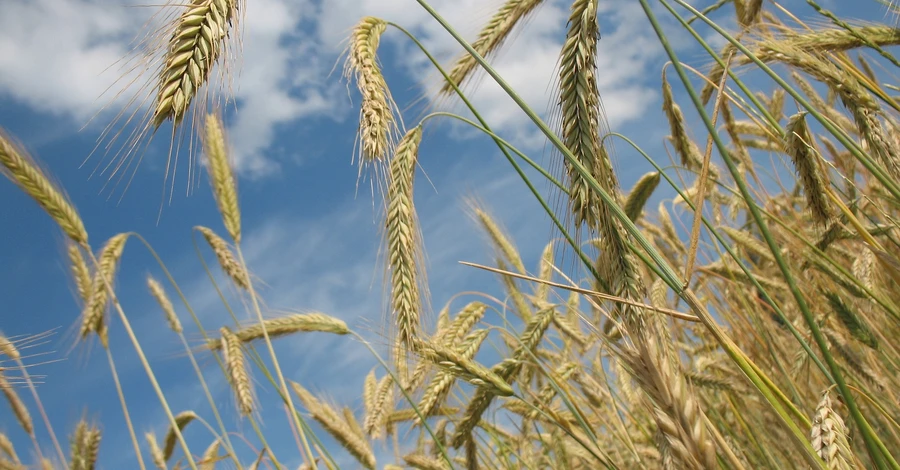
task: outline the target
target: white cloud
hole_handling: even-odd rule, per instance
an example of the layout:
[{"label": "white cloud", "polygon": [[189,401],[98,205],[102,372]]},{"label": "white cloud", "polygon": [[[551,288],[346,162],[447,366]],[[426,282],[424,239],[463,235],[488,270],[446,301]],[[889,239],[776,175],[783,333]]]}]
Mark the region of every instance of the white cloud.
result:
[{"label": "white cloud", "polygon": [[[278,128],[306,117],[342,118],[353,115],[337,76],[331,73],[354,23],[364,15],[377,15],[411,29],[445,65],[463,50],[422,8],[407,0],[337,0],[324,2],[277,0],[255,0],[246,2],[242,55],[234,89],[239,111],[229,128],[238,167],[248,176],[261,176],[278,170],[280,159],[271,156],[286,152],[272,146]],[[103,98],[97,99],[124,71],[113,64],[127,55],[130,41],[155,8],[129,8],[120,0],[34,0],[32,2],[0,2],[0,92],[37,110],[74,118],[79,126],[110,100],[137,72],[112,87]],[[604,23],[616,25],[600,41],[599,75],[607,114],[614,126],[641,116],[654,95],[640,81],[660,52],[638,6],[630,4],[611,7],[600,13]],[[493,61],[498,70],[534,109],[543,113],[552,103],[556,61],[565,31],[569,2],[548,0],[519,30],[516,36]],[[534,144],[541,143],[526,117],[496,84],[482,77],[470,95],[493,127]],[[385,64],[389,76],[401,71],[424,85],[438,76],[418,50],[397,32],[390,32],[382,54],[394,58]],[[438,11],[470,40],[502,2],[478,0],[441,0],[432,2]],[[115,109],[140,86],[135,84],[109,109]],[[143,75],[139,83],[151,77]]]}]

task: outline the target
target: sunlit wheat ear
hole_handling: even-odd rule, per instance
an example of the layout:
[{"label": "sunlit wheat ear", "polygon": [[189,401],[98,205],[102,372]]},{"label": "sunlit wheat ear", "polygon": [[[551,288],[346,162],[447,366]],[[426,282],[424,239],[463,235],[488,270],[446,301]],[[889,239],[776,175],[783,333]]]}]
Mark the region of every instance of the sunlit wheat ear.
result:
[{"label": "sunlit wheat ear", "polygon": [[154,432],[150,431],[150,432],[145,433],[145,440],[147,443],[149,454],[154,465],[160,470],[167,470],[166,459],[161,448],[160,447]]},{"label": "sunlit wheat ear", "polygon": [[9,136],[0,127],[0,172],[38,203],[61,228],[72,241],[83,246],[87,244],[88,236],[84,225],[76,210],[58,187],[54,185],[33,159],[15,145]]},{"label": "sunlit wheat ear", "polygon": [[414,454],[409,454],[403,457],[404,462],[411,468],[419,470],[447,470],[450,468],[445,461],[420,453],[412,453]]},{"label": "sunlit wheat ear", "polygon": [[383,426],[388,412],[393,410],[393,392],[395,383],[390,375],[386,375],[378,383],[370,405],[366,406],[366,414],[363,425],[365,433],[373,438],[377,439],[381,437],[383,432]]},{"label": "sunlit wheat ear", "polygon": [[696,170],[701,168],[702,164],[702,155],[699,149],[692,139],[688,135],[685,125],[685,119],[681,109],[674,101],[671,85],[667,82],[665,71],[662,76],[663,104],[663,109],[669,122],[670,128],[670,139],[674,147],[676,152],[679,156],[681,165],[686,168]]},{"label": "sunlit wheat ear", "polygon": [[0,370],[0,391],[4,396],[9,404],[14,416],[21,427],[27,434],[32,435],[34,431],[33,422],[29,412],[24,403],[15,391],[13,384],[9,382],[3,373],[2,367]]},{"label": "sunlit wheat ear", "polygon": [[79,334],[82,341],[91,333],[96,333],[100,339],[102,345],[107,348],[107,326],[104,318],[110,298],[106,282],[110,287],[114,287],[114,280],[117,272],[119,261],[123,253],[129,234],[123,233],[111,237],[101,250],[97,258],[99,265],[96,269],[92,282],[90,299],[85,305]]},{"label": "sunlit wheat ear", "polygon": [[[523,22],[544,0],[507,0],[491,18],[479,33],[478,38],[470,44],[481,56],[486,58],[499,49],[518,24]],[[471,54],[465,53],[456,60],[448,75],[452,82],[461,87],[463,83],[473,72],[479,64]],[[440,91],[444,94],[452,94],[454,90],[450,82],[445,82]]]},{"label": "sunlit wheat ear", "polygon": [[[175,429],[170,426],[166,434],[164,441],[163,455],[165,460],[168,461],[172,457],[177,441],[177,434]],[[199,417],[192,411],[186,411],[180,413],[174,417],[175,423],[179,431],[183,430],[191,422]]]},{"label": "sunlit wheat ear", "polygon": [[235,243],[239,243],[241,239],[241,221],[235,180],[228,154],[228,146],[222,122],[218,115],[210,114],[206,118],[204,146],[215,196],[226,228]]},{"label": "sunlit wheat ear", "polygon": [[249,290],[250,282],[249,276],[237,261],[228,243],[208,227],[198,226],[194,228],[201,233],[214,252],[221,268],[232,280],[238,287],[245,290]]},{"label": "sunlit wheat ear", "polygon": [[[431,380],[427,386],[418,405],[419,412],[425,417],[432,416],[435,410],[443,403],[450,391],[456,377],[450,370],[439,370]],[[474,357],[489,334],[489,330],[484,329],[474,332],[467,336],[456,348],[456,352],[461,357],[470,360]],[[417,417],[416,423],[420,422]]]},{"label": "sunlit wheat ear", "polygon": [[15,344],[10,340],[0,331],[0,355],[4,355],[8,358],[14,360],[18,360],[21,356],[19,351]]},{"label": "sunlit wheat ear", "polygon": [[[597,18],[597,0],[575,0],[571,7],[568,32],[562,49],[559,68],[560,132],[563,141],[574,156],[600,184],[605,189],[617,186],[611,165],[605,155],[601,141],[604,118],[601,113],[599,90],[596,77],[597,71],[596,65],[597,43],[600,34]],[[575,167],[566,161],[571,209],[577,226],[584,224],[595,230],[600,224],[598,212],[603,208],[603,201],[590,187],[588,183],[577,171]]]},{"label": "sunlit wheat ear", "polygon": [[513,395],[513,390],[507,382],[492,371],[452,349],[437,343],[431,343],[420,347],[422,355],[437,366],[448,371],[455,376],[476,386],[488,389],[491,393],[501,396],[509,396]]},{"label": "sunlit wheat ear", "polygon": [[526,270],[524,264],[518,251],[507,235],[494,218],[482,207],[472,199],[469,203],[471,209],[474,214],[476,219],[488,235],[494,248],[500,253],[507,262],[511,264],[518,273],[525,274]]},{"label": "sunlit wheat ear", "polygon": [[101,437],[101,433],[98,428],[82,419],[78,423],[70,439],[71,460],[70,465],[71,470],[92,470],[95,468],[99,453],[99,448]]},{"label": "sunlit wheat ear", "polygon": [[253,395],[252,386],[240,342],[227,327],[223,327],[220,332],[223,347],[222,350],[227,369],[229,382],[236,396],[239,409],[243,415],[248,416],[253,412]]},{"label": "sunlit wheat ear", "polygon": [[153,125],[158,128],[165,120],[173,120],[176,126],[181,123],[198,92],[208,81],[212,69],[222,53],[231,28],[236,24],[238,6],[236,0],[192,0],[185,8],[177,22],[169,42],[158,84],[153,119]]},{"label": "sunlit wheat ear", "polygon": [[173,305],[161,284],[151,276],[147,276],[147,286],[151,293],[151,294],[160,306],[171,329],[176,333],[181,333],[183,329],[175,311]]},{"label": "sunlit wheat ear", "polygon": [[21,463],[19,458],[12,443],[6,434],[0,431],[0,450],[12,463],[17,464]]},{"label": "sunlit wheat ear", "polygon": [[829,469],[847,470],[853,468],[853,454],[849,444],[847,434],[848,430],[841,417],[834,411],[828,391],[825,391],[816,409],[811,432],[811,441],[813,448],[824,461]]},{"label": "sunlit wheat ear", "polygon": [[644,175],[637,181],[625,200],[623,206],[624,211],[631,220],[636,222],[641,216],[644,210],[646,203],[652,195],[660,182],[661,176],[659,172],[651,172]]},{"label": "sunlit wheat ear", "polygon": [[[345,322],[336,318],[320,313],[312,313],[310,314],[296,314],[278,318],[268,319],[263,322],[269,337],[274,338],[300,332],[324,332],[342,335],[348,335],[350,331]],[[239,342],[245,343],[264,338],[262,326],[258,322],[239,329],[233,333]],[[222,340],[212,338],[207,341],[207,347],[212,350],[222,348]]]},{"label": "sunlit wheat ear", "polygon": [[[420,323],[420,317],[423,304],[421,291],[424,284],[421,269],[421,237],[413,201],[413,185],[418,155],[418,149],[422,136],[422,126],[417,126],[408,132],[399,143],[389,166],[389,174],[386,227],[388,267],[390,271],[391,293],[391,303],[396,331],[395,343],[402,349],[414,350]],[[396,357],[398,362],[405,361],[405,357]]]},{"label": "sunlit wheat ear", "polygon": [[[537,312],[528,323],[515,344],[518,345],[509,358],[494,366],[491,370],[508,383],[512,383],[520,373],[525,362],[531,360],[532,355],[542,340],[555,315],[555,311],[552,307]],[[496,396],[487,389],[478,388],[469,403],[462,420],[456,427],[451,443],[454,448],[460,448],[466,441],[472,437],[472,433],[491,404]]]},{"label": "sunlit wheat ear", "polygon": [[353,431],[352,427],[332,408],[319,400],[304,388],[295,382],[291,382],[292,388],[315,420],[321,424],[326,431],[330,434],[365,468],[374,469],[376,465],[375,457],[368,441]]},{"label": "sunlit wheat ear", "polygon": [[88,304],[92,290],[92,278],[90,269],[86,261],[83,256],[82,250],[77,244],[70,242],[67,248],[67,252],[70,263],[70,268],[79,298],[83,304]]},{"label": "sunlit wheat ear", "polygon": [[798,113],[790,118],[786,128],[784,144],[784,149],[793,162],[805,194],[809,210],[816,222],[825,225],[833,216],[833,211],[826,195],[826,182],[818,160],[818,155],[812,146],[813,141],[805,121],[805,113]]},{"label": "sunlit wheat ear", "polygon": [[380,39],[387,26],[386,21],[373,17],[365,17],[356,26],[351,34],[348,55],[344,68],[344,76],[355,80],[362,97],[358,135],[358,147],[361,167],[372,162],[380,162],[388,159],[397,128],[393,109],[394,105],[389,88],[382,74],[377,55]]},{"label": "sunlit wheat ear", "polygon": [[197,461],[199,470],[215,470],[215,465],[219,458],[219,449],[222,442],[217,438],[204,452],[198,462]]}]

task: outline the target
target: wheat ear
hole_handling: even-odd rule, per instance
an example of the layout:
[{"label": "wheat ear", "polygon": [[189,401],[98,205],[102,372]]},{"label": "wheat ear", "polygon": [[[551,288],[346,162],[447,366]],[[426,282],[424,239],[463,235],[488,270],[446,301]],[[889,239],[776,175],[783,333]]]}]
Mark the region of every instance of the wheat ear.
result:
[{"label": "wheat ear", "polygon": [[250,279],[247,273],[236,259],[228,243],[208,227],[198,226],[194,228],[199,231],[203,235],[215,254],[221,268],[240,289],[248,290],[250,285]]},{"label": "wheat ear", "polygon": [[348,78],[354,77],[362,97],[362,103],[360,112],[359,141],[360,163],[383,161],[388,157],[397,127],[392,109],[393,103],[389,89],[382,73],[377,56],[377,51],[381,36],[387,28],[386,21],[373,17],[365,17],[356,26],[351,34],[348,58],[344,67],[344,75]]},{"label": "wheat ear", "polygon": [[[413,200],[413,184],[422,130],[420,125],[408,131],[398,145],[396,153],[390,162],[386,226],[391,287],[391,303],[397,332],[396,343],[399,348],[413,349],[419,328],[422,303],[420,288],[422,284],[420,273],[421,264],[419,258],[421,252],[420,235]],[[405,357],[397,357],[398,364],[405,361]]]},{"label": "wheat ear", "polygon": [[227,327],[223,327],[220,331],[223,346],[222,350],[227,368],[229,381],[236,396],[239,408],[242,414],[249,416],[253,410],[253,397],[252,386],[240,342]]},{"label": "wheat ear", "polygon": [[374,469],[376,464],[375,457],[369,444],[362,436],[355,433],[350,425],[333,409],[316,398],[308,391],[297,383],[291,382],[292,388],[315,420],[321,424],[325,430],[335,438],[343,447],[367,469]]},{"label": "wheat ear", "polygon": [[158,128],[165,120],[172,119],[177,126],[182,121],[198,92],[208,81],[211,70],[222,54],[230,28],[234,26],[237,18],[237,3],[233,0],[192,0],[185,8],[181,16],[177,19],[170,39],[160,75],[153,119],[154,126]]},{"label": "wheat ear", "polygon": [[206,118],[204,147],[209,167],[209,171],[216,200],[226,228],[235,244],[241,241],[241,221],[235,179],[228,155],[228,146],[221,119],[217,114],[209,114]]},{"label": "wheat ear", "polygon": [[[478,38],[471,44],[474,50],[483,57],[488,57],[500,48],[518,24],[523,22],[544,0],[507,0],[494,14],[489,21],[478,34]],[[441,89],[441,93],[450,94],[454,92],[453,84],[460,86],[474,71],[478,63],[473,55],[466,53],[457,59],[449,73],[449,81],[445,82]]]},{"label": "wheat ear", "polygon": [[181,323],[176,314],[172,303],[161,284],[151,276],[147,276],[147,285],[152,295],[162,309],[170,328],[176,333],[181,333],[183,330]]},{"label": "wheat ear", "polygon": [[[296,314],[278,318],[264,320],[265,329],[271,339],[299,332],[326,332],[341,335],[349,334],[349,330],[345,322],[333,317],[320,313]],[[233,332],[238,341],[245,343],[263,338],[263,326],[259,322]],[[222,347],[222,340],[213,338],[207,341],[207,348],[214,350]]]},{"label": "wheat ear", "polygon": [[129,234],[123,233],[111,237],[101,250],[98,259],[98,263],[92,283],[90,300],[86,303],[80,328],[80,336],[83,341],[92,332],[97,334],[103,346],[107,348],[107,326],[104,321],[109,299],[109,292],[106,286],[106,282],[112,287],[117,272],[119,261],[123,253]]},{"label": "wheat ear", "polygon": [[35,162],[22,150],[15,145],[2,128],[0,128],[0,172],[18,186],[41,206],[62,229],[71,240],[83,246],[87,244],[88,236],[83,223],[76,210],[57,186],[53,184]]}]

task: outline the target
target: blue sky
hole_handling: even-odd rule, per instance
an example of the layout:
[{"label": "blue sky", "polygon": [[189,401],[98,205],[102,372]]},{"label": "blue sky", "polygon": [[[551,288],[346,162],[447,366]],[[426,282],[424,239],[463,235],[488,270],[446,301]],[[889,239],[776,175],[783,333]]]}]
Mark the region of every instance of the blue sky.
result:
[{"label": "blue sky", "polygon": [[[369,13],[409,27],[445,64],[462,49],[412,0],[247,0],[241,73],[235,79],[238,110],[226,116],[237,166],[247,257],[252,271],[265,283],[261,293],[272,310],[319,311],[341,318],[374,342],[381,342],[382,311],[380,214],[367,190],[356,192],[357,168],[351,164],[359,99],[340,79],[340,55],[350,26]],[[89,177],[94,160],[79,168],[113,113],[106,111],[84,126],[111,99],[103,93],[122,72],[111,66],[127,53],[129,41],[154,10],[131,0],[8,0],[0,3],[0,125],[17,138],[62,184],[81,213],[96,248],[110,236],[123,231],[138,231],[156,248],[208,328],[213,329],[229,321],[198,260],[191,238],[191,226],[207,225],[224,234],[206,178],[190,196],[184,195],[185,180],[178,180],[174,197],[158,218],[168,141],[163,134],[155,139],[123,200],[102,191],[104,176]],[[70,353],[79,311],[64,255],[64,239],[47,216],[12,184],[1,183],[0,295],[4,300],[0,328],[9,337],[57,330],[47,342],[30,350],[29,362],[54,361],[30,369],[43,377],[39,391],[59,437],[64,438],[83,413],[101,422],[105,435],[100,459],[102,468],[136,468],[104,354],[98,346],[77,345]],[[420,154],[421,169],[417,181],[416,203],[423,230],[434,311],[439,310],[455,293],[470,290],[499,293],[494,278],[456,263],[461,260],[490,263],[492,256],[488,244],[466,211],[465,197],[478,196],[514,238],[528,266],[533,269],[551,231],[549,221],[490,141],[448,121],[432,120],[427,126]],[[604,104],[613,129],[634,138],[661,162],[668,162],[662,140],[668,132],[660,107],[659,74],[666,60],[637,2],[605,3],[601,14],[600,71]],[[174,409],[209,414],[181,348],[143,284],[146,275],[163,276],[146,250],[133,239],[126,249],[118,281],[118,293]],[[350,339],[308,334],[278,341],[285,374],[315,392],[324,391],[339,403],[357,406],[364,376],[376,363],[365,349]],[[555,62],[564,33],[568,1],[548,1],[496,60],[500,72],[539,112],[548,109]],[[433,90],[424,80],[435,77],[420,53],[396,31],[388,31],[380,50],[388,82],[401,108]],[[111,344],[138,431],[164,432],[165,419],[118,321],[113,321]],[[541,161],[545,143],[500,88],[484,80],[471,96],[493,127]],[[501,1],[442,0],[433,4],[470,39]],[[271,404],[262,412],[268,435],[288,435],[275,449],[286,464],[296,459],[282,411]],[[651,167],[619,144],[617,166],[625,190]],[[232,398],[212,359],[199,357],[221,408],[231,410]],[[21,455],[30,449],[4,405],[0,407],[0,428],[12,435]],[[855,17],[880,20],[884,8],[866,0]],[[200,452],[211,439],[195,424],[187,434]],[[674,40],[688,61],[702,56],[678,35]],[[783,2],[808,17],[815,13],[800,0]],[[225,421],[248,434],[251,429],[230,411]],[[182,308],[178,308],[192,340],[200,338]],[[404,114],[409,125],[428,101]],[[272,403],[272,391],[259,389],[260,401]],[[38,425],[47,451],[51,450],[42,424]],[[461,298],[453,306],[460,307],[472,299]],[[215,262],[201,244],[207,263]],[[112,111],[123,102],[112,100]]]}]

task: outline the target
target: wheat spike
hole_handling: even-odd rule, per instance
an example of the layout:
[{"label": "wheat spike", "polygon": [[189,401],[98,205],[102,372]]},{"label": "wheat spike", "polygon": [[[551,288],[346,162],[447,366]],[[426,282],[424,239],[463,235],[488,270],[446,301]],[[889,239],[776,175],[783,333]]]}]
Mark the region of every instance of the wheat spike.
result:
[{"label": "wheat spike", "polygon": [[381,36],[387,28],[387,23],[383,20],[373,17],[365,17],[356,26],[351,34],[348,58],[344,67],[344,74],[347,78],[354,77],[362,97],[358,135],[359,141],[360,163],[383,161],[389,156],[397,126],[394,118],[393,103],[389,89],[381,71],[377,56],[377,51]]},{"label": "wheat spike", "polygon": [[814,449],[825,462],[829,469],[846,470],[852,468],[852,455],[847,436],[847,429],[841,417],[832,408],[828,390],[823,395],[816,409],[811,432],[811,441]]},{"label": "wheat spike", "polygon": [[[491,18],[478,34],[478,38],[470,44],[479,55],[486,58],[499,49],[518,24],[523,22],[544,0],[507,0]],[[441,94],[452,94],[454,89],[450,81],[460,87],[472,73],[478,64],[475,58],[470,53],[465,53],[456,60],[448,75],[450,80],[442,85]]]},{"label": "wheat spike", "polygon": [[235,179],[227,151],[228,146],[221,119],[217,114],[210,114],[206,117],[204,148],[209,166],[209,171],[216,200],[226,228],[235,243],[240,243],[241,237],[241,221]]},{"label": "wheat spike", "polygon": [[221,268],[232,280],[238,287],[245,290],[249,290],[250,282],[250,277],[238,262],[231,250],[227,242],[210,229],[202,226],[198,226],[194,228],[201,232],[214,252]]},{"label": "wheat spike", "polygon": [[227,368],[229,381],[236,396],[239,409],[243,415],[250,415],[253,410],[253,398],[252,385],[249,376],[240,342],[227,327],[223,327],[220,331],[222,342],[222,350]]},{"label": "wheat spike", "polygon": [[374,455],[368,442],[361,436],[355,433],[350,425],[346,422],[329,406],[323,403],[304,388],[295,382],[291,382],[291,386],[316,421],[320,423],[343,447],[367,469],[374,469],[376,464]]},{"label": "wheat spike", "polygon": [[[300,332],[326,332],[341,335],[349,334],[349,330],[345,322],[333,317],[319,313],[295,314],[283,317],[264,320],[265,328],[270,338],[278,337]],[[239,342],[245,343],[263,338],[263,328],[259,323],[255,323],[232,332]],[[222,347],[222,340],[213,338],[207,341],[207,348],[214,350]]]},{"label": "wheat spike", "polygon": [[175,423],[177,430],[170,426],[165,436],[163,454],[165,461],[168,461],[171,457],[174,451],[178,437],[178,433],[184,429],[189,423],[198,418],[198,417],[193,411],[186,411],[180,413],[174,417]]},{"label": "wheat spike", "polygon": [[176,333],[180,333],[183,331],[182,326],[175,312],[173,305],[162,286],[158,281],[151,276],[147,276],[147,282],[148,288],[155,299],[162,309],[170,328]]},{"label": "wheat spike", "polygon": [[92,279],[91,272],[84,258],[80,247],[74,243],[69,242],[67,250],[69,260],[71,264],[71,271],[80,300],[85,304],[89,302],[92,290]]},{"label": "wheat spike", "polygon": [[791,157],[806,195],[808,208],[816,221],[824,225],[834,216],[826,195],[826,181],[818,163],[818,152],[814,150],[812,139],[805,121],[805,113],[798,113],[790,118],[785,134],[784,145],[785,152]]},{"label": "wheat spike", "polygon": [[112,289],[119,262],[124,250],[129,234],[123,233],[111,237],[101,250],[98,259],[99,265],[96,269],[92,284],[92,292],[89,302],[85,305],[80,332],[81,340],[85,339],[92,332],[97,334],[103,346],[107,348],[107,326],[104,321],[109,300],[109,292],[107,288],[107,282]]},{"label": "wheat spike", "polygon": [[236,26],[238,4],[233,0],[191,0],[175,23],[160,74],[152,124],[157,128],[167,119],[173,120],[176,126],[181,123],[199,90],[207,83],[212,69],[222,55],[231,28]]},{"label": "wheat spike", "polygon": [[33,435],[34,431],[33,421],[29,412],[24,403],[16,392],[12,384],[7,379],[3,372],[2,368],[0,368],[0,391],[5,397],[18,423],[27,434]]},{"label": "wheat spike", "polygon": [[165,457],[162,450],[159,445],[154,432],[147,432],[145,435],[151,459],[158,470],[167,470],[166,458]]},{"label": "wheat spike", "polygon": [[0,451],[8,457],[12,462],[17,464],[21,463],[15,451],[15,449],[12,443],[6,434],[0,431]]},{"label": "wheat spike", "polygon": [[71,470],[94,470],[98,456],[101,433],[94,425],[90,425],[83,419],[78,423],[74,432],[71,438],[71,458],[70,466]]},{"label": "wheat spike", "polygon": [[219,449],[222,442],[217,438],[204,452],[198,462],[199,470],[215,470],[215,465],[219,458]]},{"label": "wheat spike", "polygon": [[0,130],[0,172],[38,203],[62,229],[72,241],[83,246],[87,246],[88,236],[82,220],[75,209],[58,187],[51,182],[34,160],[29,157],[26,153],[15,145],[2,128]]},{"label": "wheat spike", "polygon": [[661,177],[659,172],[651,172],[644,175],[637,181],[623,204],[623,208],[630,220],[637,221],[641,217],[645,205],[659,184]]},{"label": "wheat spike", "polygon": [[[399,144],[396,152],[390,163],[386,227],[391,287],[391,302],[397,333],[396,344],[398,348],[413,348],[419,327],[422,302],[420,289],[422,285],[420,257],[421,241],[413,200],[413,185],[419,145],[422,135],[422,128],[418,126],[407,132]],[[400,363],[406,361],[401,352],[396,359]]]}]

